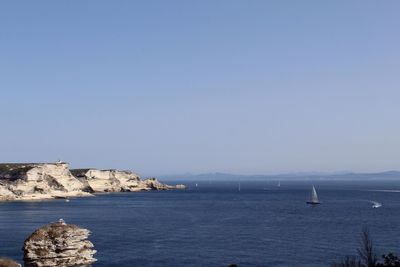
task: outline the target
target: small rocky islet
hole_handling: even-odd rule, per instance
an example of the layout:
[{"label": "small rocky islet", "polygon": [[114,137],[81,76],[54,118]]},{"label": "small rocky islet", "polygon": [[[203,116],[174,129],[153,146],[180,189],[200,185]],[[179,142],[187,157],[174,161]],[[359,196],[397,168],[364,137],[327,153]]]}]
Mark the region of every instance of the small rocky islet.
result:
[{"label": "small rocky islet", "polygon": [[88,240],[90,231],[73,224],[66,224],[64,220],[60,219],[59,221],[43,226],[32,233],[25,241],[23,246],[24,256],[24,266],[28,267],[61,266],[89,266],[97,260],[93,257],[96,251],[92,242]]},{"label": "small rocky islet", "polygon": [[0,164],[0,201],[24,201],[41,200],[61,198],[92,196],[97,193],[112,192],[128,192],[177,189],[184,189],[185,185],[171,185],[163,184],[155,178],[141,179],[139,175],[130,171],[113,170],[83,169],[70,169],[68,163],[64,162],[58,162],[56,163],[6,163]]},{"label": "small rocky islet", "polygon": [[[34,231],[25,241],[22,248],[24,256],[23,257],[24,267],[74,267],[79,266],[83,267],[90,266],[98,260],[93,257],[96,251],[92,242],[88,240],[91,231],[72,224],[67,224],[62,218],[60,220],[41,227]],[[21,267],[21,264],[9,258],[0,258],[0,267]]]}]

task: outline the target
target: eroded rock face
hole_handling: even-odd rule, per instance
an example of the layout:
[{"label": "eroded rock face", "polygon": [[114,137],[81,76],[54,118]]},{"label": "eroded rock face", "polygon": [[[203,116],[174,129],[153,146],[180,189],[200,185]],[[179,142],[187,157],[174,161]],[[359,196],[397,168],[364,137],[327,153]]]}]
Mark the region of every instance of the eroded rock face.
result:
[{"label": "eroded rock face", "polygon": [[138,188],[141,181],[139,175],[133,172],[128,171],[110,170],[84,169],[71,170],[71,172],[80,180],[84,183],[87,183],[90,188],[95,192],[110,192],[133,191],[137,191]]},{"label": "eroded rock face", "polygon": [[183,189],[186,187],[183,185],[179,185],[173,186],[162,183],[155,178],[150,178],[143,180],[141,180],[138,174],[129,171],[109,170],[85,169],[79,169],[75,170],[70,170],[74,175],[84,183],[85,183],[95,192],[129,192],[147,190],[145,191],[154,190]]},{"label": "eroded rock face", "polygon": [[61,218],[59,222],[49,224],[38,229],[26,239],[23,246],[25,266],[29,267],[60,266],[66,267],[73,266],[89,266],[97,260],[93,257],[96,252],[93,245],[88,239],[90,231],[76,225],[66,224]]},{"label": "eroded rock face", "polygon": [[89,193],[85,192],[86,186],[69,171],[69,164],[65,163],[39,163],[35,164],[0,164],[0,200],[35,200],[55,198],[60,197],[81,196],[90,195]]}]

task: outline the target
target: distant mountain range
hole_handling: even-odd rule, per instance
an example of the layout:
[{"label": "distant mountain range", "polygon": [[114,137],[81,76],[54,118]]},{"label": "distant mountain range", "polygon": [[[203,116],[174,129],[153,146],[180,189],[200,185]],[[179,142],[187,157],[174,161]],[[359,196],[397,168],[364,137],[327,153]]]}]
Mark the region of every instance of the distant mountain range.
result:
[{"label": "distant mountain range", "polygon": [[322,173],[318,172],[304,173],[295,173],[272,175],[245,175],[225,173],[215,172],[217,173],[190,174],[170,175],[160,176],[161,179],[166,180],[179,180],[202,181],[212,180],[212,181],[247,180],[318,180],[391,180],[400,179],[400,171],[384,171],[386,172],[366,173],[343,172],[339,173]]}]

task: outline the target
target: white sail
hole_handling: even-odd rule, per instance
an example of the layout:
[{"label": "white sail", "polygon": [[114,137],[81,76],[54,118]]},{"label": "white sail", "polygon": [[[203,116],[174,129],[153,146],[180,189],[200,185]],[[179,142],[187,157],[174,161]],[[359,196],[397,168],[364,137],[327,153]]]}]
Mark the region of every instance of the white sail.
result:
[{"label": "white sail", "polygon": [[312,189],[311,200],[311,202],[316,203],[320,202],[319,201],[317,193],[315,188],[313,185]]}]

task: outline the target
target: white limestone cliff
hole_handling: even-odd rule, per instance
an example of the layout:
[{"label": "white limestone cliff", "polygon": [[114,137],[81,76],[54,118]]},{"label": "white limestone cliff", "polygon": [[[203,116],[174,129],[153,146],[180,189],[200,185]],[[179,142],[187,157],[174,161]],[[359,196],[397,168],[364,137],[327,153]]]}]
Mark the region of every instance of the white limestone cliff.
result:
[{"label": "white limestone cliff", "polygon": [[57,198],[65,198],[81,196],[92,196],[92,193],[113,192],[127,192],[157,190],[182,189],[186,187],[183,185],[172,186],[161,183],[156,178],[152,178],[141,180],[138,174],[130,171],[111,170],[81,169],[69,170],[69,163],[59,162],[57,163],[38,163],[16,164],[0,164],[0,201],[9,200],[39,200]]},{"label": "white limestone cliff", "polygon": [[66,163],[36,163],[34,164],[2,164],[0,167],[0,200],[36,200],[77,196],[87,196],[92,194],[85,192],[85,185],[75,177],[72,174],[69,170],[69,165]]},{"label": "white limestone cliff", "polygon": [[141,190],[139,186],[141,182],[139,175],[135,173],[129,171],[109,170],[85,169],[78,169],[76,170],[71,170],[74,175],[83,182],[87,184],[94,192],[111,192],[132,191],[136,191]]},{"label": "white limestone cliff", "polygon": [[183,189],[186,187],[183,185],[179,185],[173,186],[164,184],[160,182],[155,178],[150,178],[143,180],[140,179],[139,175],[131,171],[109,170],[85,169],[78,169],[76,170],[70,170],[74,175],[84,183],[85,183],[95,192],[128,192],[141,191],[158,190],[179,189]]}]

